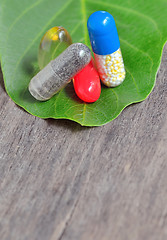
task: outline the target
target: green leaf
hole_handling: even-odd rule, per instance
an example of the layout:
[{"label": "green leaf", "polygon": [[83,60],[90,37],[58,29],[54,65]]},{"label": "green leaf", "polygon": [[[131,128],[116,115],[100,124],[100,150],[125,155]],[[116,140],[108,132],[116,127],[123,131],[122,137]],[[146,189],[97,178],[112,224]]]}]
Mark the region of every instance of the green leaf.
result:
[{"label": "green leaf", "polygon": [[[167,4],[167,0],[154,0],[150,1],[140,0],[119,0],[115,1],[111,0],[80,0],[82,1],[71,0],[0,0],[0,46],[1,64],[5,83],[6,91],[16,104],[22,107],[32,114],[42,118],[63,118],[75,121],[85,126],[100,126],[116,118],[125,107],[133,103],[141,101],[145,99],[154,87],[157,70],[159,66],[163,47],[167,38],[167,25],[166,27]],[[86,24],[90,14],[98,10],[105,10],[109,12],[114,16],[119,34],[122,52],[126,70],[126,78],[122,85],[115,88],[102,87],[102,92],[99,100],[92,104],[87,104],[80,101],[75,94],[72,83],[62,90],[51,99],[45,102],[36,101],[29,93],[27,87],[34,74],[38,71],[37,64],[37,53],[40,40],[44,33],[50,28],[54,26],[62,26],[66,28],[70,34],[74,42],[82,42],[90,46]]]}]

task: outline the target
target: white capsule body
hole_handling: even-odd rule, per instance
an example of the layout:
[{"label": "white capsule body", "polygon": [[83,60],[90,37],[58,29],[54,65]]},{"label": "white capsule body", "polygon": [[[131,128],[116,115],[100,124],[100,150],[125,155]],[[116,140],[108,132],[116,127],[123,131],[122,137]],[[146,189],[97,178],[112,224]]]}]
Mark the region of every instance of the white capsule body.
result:
[{"label": "white capsule body", "polygon": [[100,77],[101,80],[106,86],[111,87],[115,87],[119,85],[124,81],[125,77],[125,70],[122,56],[120,48],[118,50],[111,54],[105,55],[99,55],[94,53],[96,64]]}]

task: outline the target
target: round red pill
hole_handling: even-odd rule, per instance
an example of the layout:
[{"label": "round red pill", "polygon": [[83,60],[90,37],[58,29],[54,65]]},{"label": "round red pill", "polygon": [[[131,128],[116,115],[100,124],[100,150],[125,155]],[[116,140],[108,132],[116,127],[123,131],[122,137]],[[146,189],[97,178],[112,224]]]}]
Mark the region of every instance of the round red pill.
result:
[{"label": "round red pill", "polygon": [[82,100],[89,103],[97,101],[100,96],[101,91],[101,87],[100,80],[98,73],[95,67],[93,58],[92,58],[89,64],[82,70],[76,75],[74,77],[73,82],[75,91],[78,97]]}]

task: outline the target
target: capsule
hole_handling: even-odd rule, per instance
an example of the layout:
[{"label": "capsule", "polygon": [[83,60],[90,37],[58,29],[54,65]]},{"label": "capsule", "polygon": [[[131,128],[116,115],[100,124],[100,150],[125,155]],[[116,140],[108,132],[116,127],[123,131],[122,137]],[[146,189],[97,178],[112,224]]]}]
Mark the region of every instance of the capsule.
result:
[{"label": "capsule", "polygon": [[86,102],[92,103],[98,100],[100,96],[101,91],[101,87],[99,75],[94,65],[94,61],[93,58],[92,58],[89,64],[76,75],[74,77],[73,82],[75,91],[78,97],[82,100]]},{"label": "capsule", "polygon": [[91,58],[91,52],[89,48],[85,45],[81,43],[75,43],[73,44],[72,44],[63,52],[55,59],[53,60],[35,76],[31,79],[29,86],[29,90],[32,96],[35,98],[40,101],[44,101],[49,99],[61,89],[68,83],[69,83],[71,79],[90,62]]},{"label": "capsule", "polygon": [[89,18],[87,24],[92,49],[94,53],[96,65],[101,79],[104,84],[109,87],[115,87],[119,85],[124,81],[125,77],[125,70],[122,56],[120,48],[120,44],[118,35],[114,19],[112,15],[105,11],[97,11],[92,14]]},{"label": "capsule", "polygon": [[66,48],[72,44],[72,40],[70,35],[66,29],[60,26],[55,26],[48,30],[43,36],[40,42],[38,53],[38,63],[40,70],[44,68],[50,61],[54,59],[63,52]]}]

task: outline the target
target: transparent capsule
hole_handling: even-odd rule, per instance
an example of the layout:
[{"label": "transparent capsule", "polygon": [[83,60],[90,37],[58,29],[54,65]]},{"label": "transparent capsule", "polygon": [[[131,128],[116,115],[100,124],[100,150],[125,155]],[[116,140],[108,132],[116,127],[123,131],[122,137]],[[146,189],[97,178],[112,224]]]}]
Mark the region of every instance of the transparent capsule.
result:
[{"label": "transparent capsule", "polygon": [[91,52],[89,48],[85,45],[81,43],[75,43],[71,45],[64,51],[54,60],[53,60],[35,76],[31,79],[29,86],[29,90],[32,96],[38,100],[43,101],[47,100],[49,99],[67,84],[72,78],[90,62],[91,58]]},{"label": "transparent capsule", "polygon": [[54,59],[64,51],[68,46],[72,44],[72,40],[69,33],[68,32],[65,28],[58,26],[56,26],[47,31],[42,38],[40,44],[38,54],[38,62],[40,69],[43,69],[50,61]]},{"label": "transparent capsule", "polygon": [[125,77],[125,70],[122,56],[120,48],[120,44],[118,35],[115,23],[113,16],[109,13],[104,11],[97,11],[92,14],[89,18],[87,23],[89,34],[90,39],[95,58],[96,65],[101,79],[104,84],[109,87],[115,87],[119,85],[124,81]]}]

